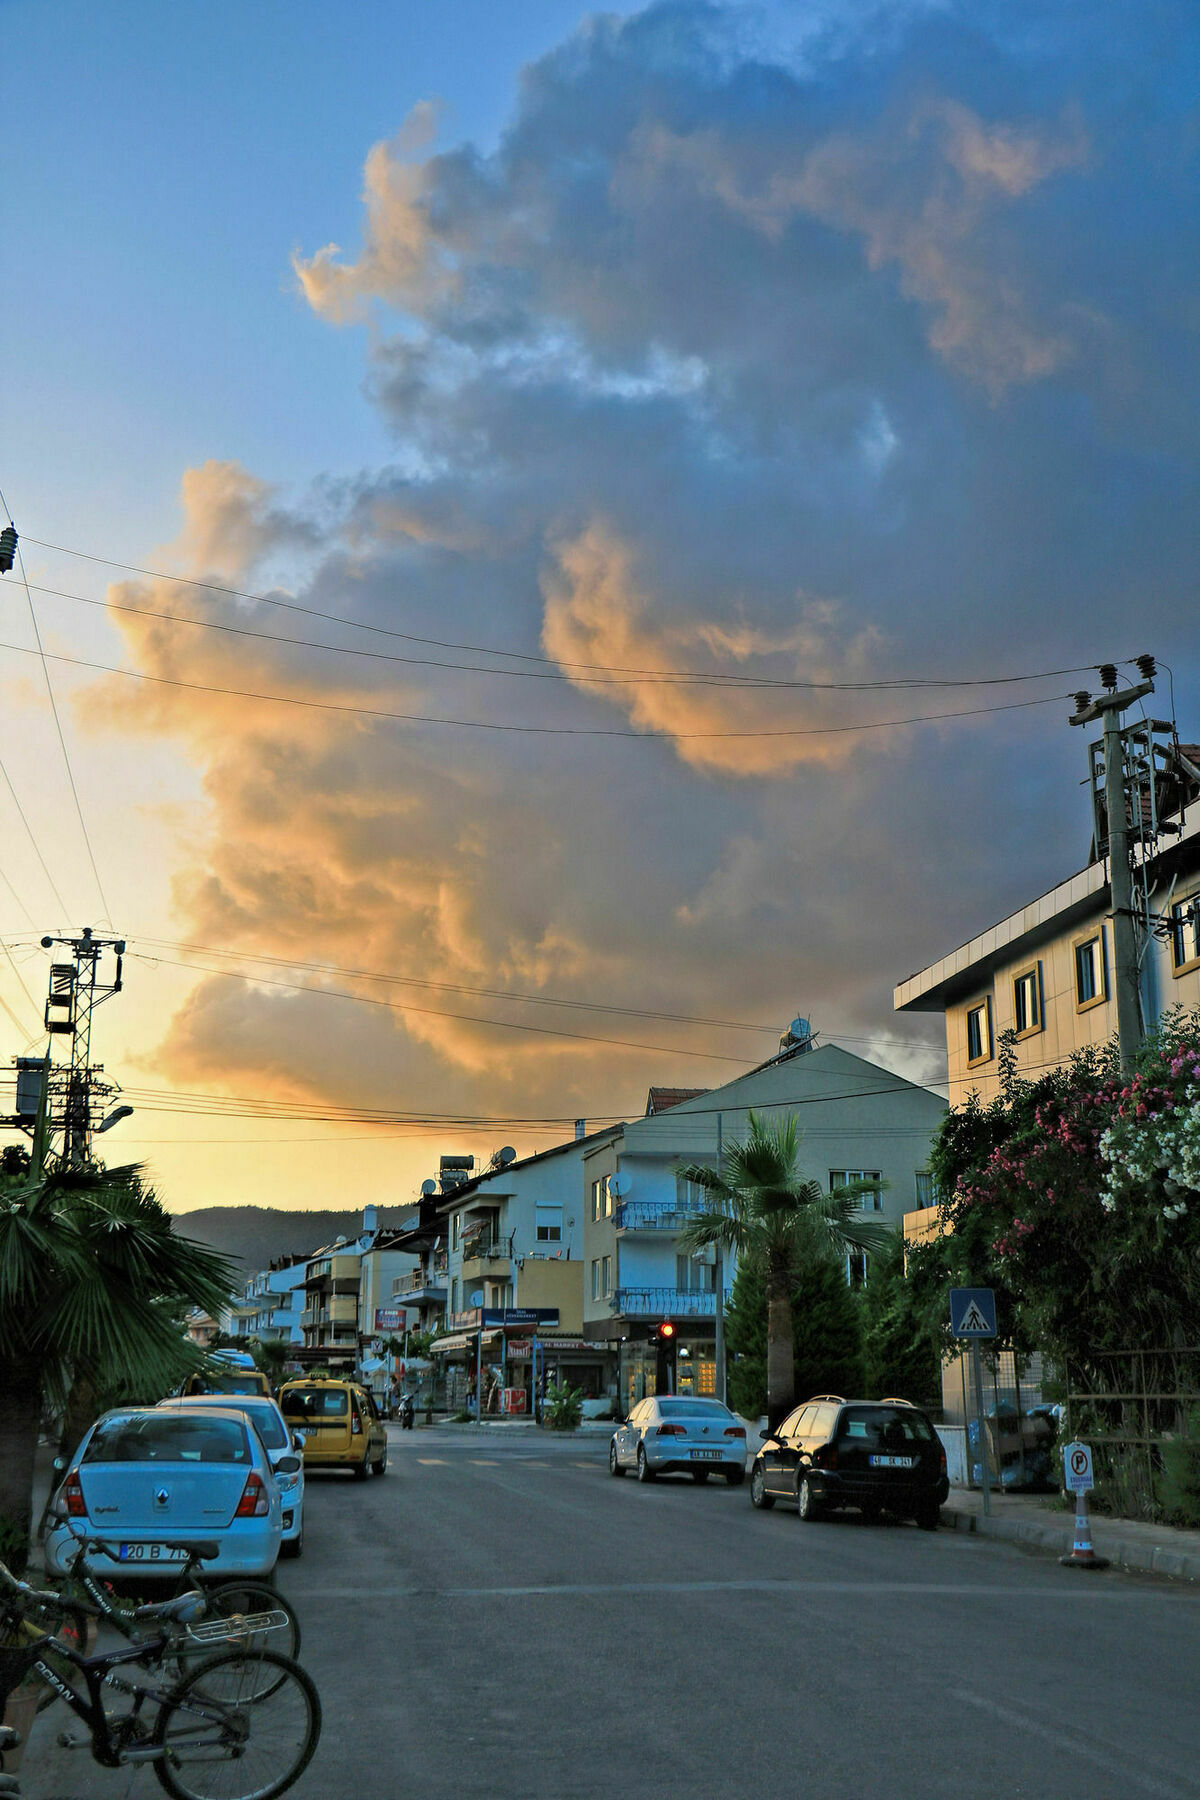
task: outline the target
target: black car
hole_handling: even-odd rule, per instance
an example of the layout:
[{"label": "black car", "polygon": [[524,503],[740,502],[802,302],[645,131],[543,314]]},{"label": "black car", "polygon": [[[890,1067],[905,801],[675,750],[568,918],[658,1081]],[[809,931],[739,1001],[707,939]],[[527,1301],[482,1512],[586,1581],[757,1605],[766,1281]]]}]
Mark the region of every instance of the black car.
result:
[{"label": "black car", "polygon": [[812,1521],[827,1511],[853,1505],[871,1519],[885,1510],[895,1515],[914,1518],[921,1529],[935,1531],[949,1489],[945,1452],[926,1414],[903,1400],[851,1400],[823,1394],[794,1409],[774,1432],[765,1432],[751,1471],[751,1500],[756,1508],[770,1509],[778,1499],[795,1502],[801,1519]]}]

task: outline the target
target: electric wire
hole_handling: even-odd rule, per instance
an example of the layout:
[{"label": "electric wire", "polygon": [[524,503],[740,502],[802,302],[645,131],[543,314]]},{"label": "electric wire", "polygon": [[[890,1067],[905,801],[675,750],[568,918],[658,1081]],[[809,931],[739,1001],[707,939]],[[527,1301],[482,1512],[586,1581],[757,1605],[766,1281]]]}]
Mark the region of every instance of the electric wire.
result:
[{"label": "electric wire", "polygon": [[[192,577],[174,575],[27,536],[26,541],[55,552],[154,579],[185,585],[322,619],[359,630],[437,648],[495,656],[609,674],[661,676],[685,680],[709,678],[686,672],[650,671],[562,660],[537,654],[435,639],[351,619],[344,616],[283,599],[274,594],[257,593]],[[1023,675],[982,678],[898,678],[869,683],[815,684],[853,692],[872,688],[1001,685],[1046,677],[1093,672],[1097,665],[1090,664]],[[725,677],[729,682],[759,685],[763,678],[733,674]]]},{"label": "electric wire", "polygon": [[[849,734],[941,722],[1062,703],[1072,696],[1057,694],[1027,700],[905,718],[816,727],[790,727],[745,731],[700,731],[634,730],[629,728],[531,725],[408,713],[193,682],[130,670],[92,660],[42,651],[42,659],[119,676],[131,680],[183,690],[370,719],[501,733],[673,742],[705,740],[781,739]],[[26,647],[0,641],[0,648],[24,655],[40,654]]]},{"label": "electric wire", "polygon": [[[554,668],[521,669],[499,668],[404,655],[296,637],[213,620],[202,619],[107,598],[99,599],[34,583],[34,591],[108,612],[117,612],[264,642],[398,665],[486,675],[578,684],[582,677],[565,671],[572,669],[589,671],[584,678],[587,686],[689,685],[793,691],[862,692],[914,688],[1007,685],[1090,672],[1091,665],[1012,676],[964,679],[938,678],[903,678],[857,683],[820,681],[750,675],[723,671],[694,672],[605,669],[602,665],[578,664],[546,658],[536,660],[556,663]],[[477,646],[461,646],[478,654],[515,656],[520,653],[490,650]],[[318,615],[358,629],[356,622],[330,614]]]},{"label": "electric wire", "polygon": [[[102,907],[104,922],[111,924],[111,916],[82,807],[52,683],[33,599],[25,569],[19,541],[16,547],[16,560],[19,567],[53,718],[80,828]],[[0,504],[10,524],[15,525],[1,489]]]}]

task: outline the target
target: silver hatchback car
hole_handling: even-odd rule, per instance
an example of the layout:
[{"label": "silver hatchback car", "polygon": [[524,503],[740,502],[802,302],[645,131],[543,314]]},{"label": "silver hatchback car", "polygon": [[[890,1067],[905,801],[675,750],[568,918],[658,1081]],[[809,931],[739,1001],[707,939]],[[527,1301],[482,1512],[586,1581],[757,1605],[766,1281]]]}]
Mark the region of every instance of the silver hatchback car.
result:
[{"label": "silver hatchback car", "polygon": [[609,1455],[610,1474],[621,1478],[632,1468],[643,1483],[665,1473],[686,1472],[698,1483],[704,1483],[712,1473],[720,1473],[729,1485],[739,1485],[745,1480],[746,1436],[745,1426],[729,1408],[716,1399],[687,1396],[659,1395],[640,1401],[613,1434]]}]

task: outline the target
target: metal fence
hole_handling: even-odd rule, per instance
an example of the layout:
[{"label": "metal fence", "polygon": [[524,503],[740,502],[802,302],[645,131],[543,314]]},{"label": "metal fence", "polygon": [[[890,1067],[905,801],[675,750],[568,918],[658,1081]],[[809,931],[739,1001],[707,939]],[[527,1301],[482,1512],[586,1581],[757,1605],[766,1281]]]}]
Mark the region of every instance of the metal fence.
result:
[{"label": "metal fence", "polygon": [[1183,1515],[1200,1509],[1200,1492],[1190,1492],[1200,1484],[1200,1346],[1096,1352],[1086,1370],[1070,1370],[1066,1408],[1068,1432],[1092,1445],[1098,1494],[1103,1504],[1128,1517],[1157,1518]]}]

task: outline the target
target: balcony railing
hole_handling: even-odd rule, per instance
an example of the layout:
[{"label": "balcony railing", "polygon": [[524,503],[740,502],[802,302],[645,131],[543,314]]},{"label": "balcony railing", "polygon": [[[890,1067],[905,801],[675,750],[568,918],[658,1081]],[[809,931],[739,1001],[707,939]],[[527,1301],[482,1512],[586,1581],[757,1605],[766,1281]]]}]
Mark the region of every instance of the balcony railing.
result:
[{"label": "balcony railing", "polygon": [[446,1273],[443,1269],[430,1274],[418,1271],[394,1278],[392,1285],[392,1297],[397,1298],[406,1295],[426,1294],[433,1295],[440,1294],[444,1297],[447,1279]]},{"label": "balcony railing", "polygon": [[701,1215],[702,1209],[698,1207],[683,1207],[667,1202],[639,1201],[627,1201],[619,1204],[614,1212],[614,1223],[618,1231],[642,1231],[678,1233],[689,1221]]},{"label": "balcony railing", "polygon": [[622,1316],[633,1318],[715,1317],[715,1292],[711,1290],[687,1289],[672,1287],[623,1287],[616,1290],[613,1297],[615,1311]]}]

